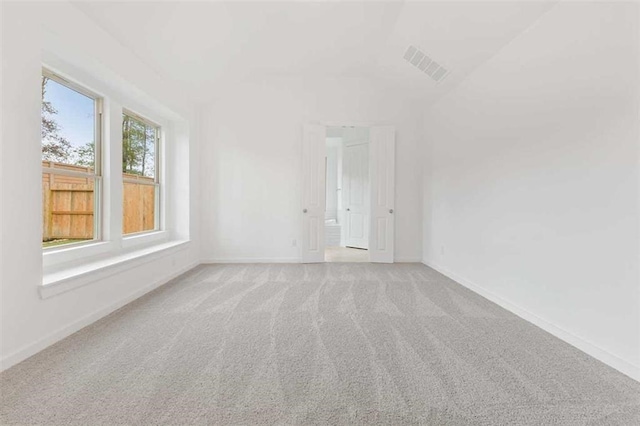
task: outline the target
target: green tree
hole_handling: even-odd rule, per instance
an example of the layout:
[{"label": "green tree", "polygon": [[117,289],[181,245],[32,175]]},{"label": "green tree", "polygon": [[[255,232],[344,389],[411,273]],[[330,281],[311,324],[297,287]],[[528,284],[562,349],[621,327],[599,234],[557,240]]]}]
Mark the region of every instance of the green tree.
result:
[{"label": "green tree", "polygon": [[93,167],[95,162],[95,144],[93,141],[87,143],[83,146],[75,148],[73,152],[75,159],[74,164],[81,165],[87,167]]},{"label": "green tree", "polygon": [[154,145],[155,129],[148,125],[127,115],[123,115],[123,154],[122,171],[125,173],[135,174],[143,176],[148,176],[153,174],[153,157],[152,148]]},{"label": "green tree", "polygon": [[68,161],[72,151],[72,146],[70,142],[60,134],[60,127],[54,117],[58,112],[49,101],[45,100],[46,88],[49,78],[42,76],[42,95],[41,118],[42,157],[45,160],[64,163]]}]

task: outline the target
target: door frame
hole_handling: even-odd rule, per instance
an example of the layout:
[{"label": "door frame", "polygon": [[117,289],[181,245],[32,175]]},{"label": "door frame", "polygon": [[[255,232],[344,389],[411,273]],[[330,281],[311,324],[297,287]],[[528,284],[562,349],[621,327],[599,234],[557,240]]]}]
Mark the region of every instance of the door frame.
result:
[{"label": "door frame", "polygon": [[[341,121],[311,121],[304,124],[320,125],[325,127],[325,132],[327,127],[365,127],[369,128],[373,127],[390,126],[396,129],[395,124],[376,122]],[[376,158],[377,150],[372,151],[370,146],[369,157],[369,199],[372,200],[374,195],[374,188],[371,184],[371,172],[373,163]],[[322,253],[326,250],[324,238],[320,238]],[[301,239],[300,239],[303,247],[305,243],[305,234],[302,228]],[[370,257],[372,233],[369,231],[369,248],[368,253]],[[305,220],[302,211],[306,208],[302,205],[300,216],[301,223]],[[326,159],[326,135],[323,148]],[[301,195],[302,204],[304,204],[305,196],[304,192]],[[393,192],[395,198],[395,179],[393,179]],[[394,236],[395,234],[395,219],[393,222]],[[373,222],[371,219],[369,226],[371,228]],[[302,263],[302,251],[299,255]],[[326,175],[323,180],[326,186]],[[317,263],[326,263],[323,257],[323,261]],[[369,211],[369,215],[371,216],[373,212]],[[305,190],[303,185],[301,185],[303,191]],[[326,198],[325,201],[325,212],[326,210]],[[323,167],[323,174],[325,171]],[[393,204],[395,205],[395,199]]]}]

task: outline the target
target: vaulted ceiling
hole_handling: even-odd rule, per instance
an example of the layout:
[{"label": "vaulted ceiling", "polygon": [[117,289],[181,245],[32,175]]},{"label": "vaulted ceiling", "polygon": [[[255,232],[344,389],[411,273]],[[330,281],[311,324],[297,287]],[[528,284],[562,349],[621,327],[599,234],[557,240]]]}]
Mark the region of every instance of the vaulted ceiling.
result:
[{"label": "vaulted ceiling", "polygon": [[[233,81],[265,75],[294,75],[300,77],[350,77],[374,79],[385,85],[412,92],[417,96],[434,100],[453,87],[517,36],[553,5],[554,1],[510,2],[501,1],[441,2],[217,2],[79,2],[73,3],[104,29],[161,75],[183,87],[196,102],[205,102],[215,96],[216,88]],[[416,46],[452,72],[438,84],[402,58],[409,44]]]}]

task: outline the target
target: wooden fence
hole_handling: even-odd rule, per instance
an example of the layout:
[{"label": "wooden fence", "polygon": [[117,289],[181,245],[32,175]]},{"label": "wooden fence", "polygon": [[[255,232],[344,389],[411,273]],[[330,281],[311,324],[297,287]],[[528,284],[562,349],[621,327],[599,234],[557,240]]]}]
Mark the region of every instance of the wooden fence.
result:
[{"label": "wooden fence", "polygon": [[[148,184],[140,184],[129,182],[124,182],[123,191],[123,234],[153,230],[155,227],[155,205],[156,187]],[[124,178],[142,181],[153,182],[152,178],[129,174],[123,174]]]},{"label": "wooden fence", "polygon": [[[95,185],[94,178],[75,177],[43,172],[42,180],[43,214],[43,242],[59,239],[94,239],[94,207]],[[155,226],[155,186],[149,185],[125,182],[123,189],[123,234],[152,230]],[[92,173],[92,168],[42,161],[43,167]],[[154,179],[130,174],[123,174],[124,178],[137,180],[152,183]]]}]

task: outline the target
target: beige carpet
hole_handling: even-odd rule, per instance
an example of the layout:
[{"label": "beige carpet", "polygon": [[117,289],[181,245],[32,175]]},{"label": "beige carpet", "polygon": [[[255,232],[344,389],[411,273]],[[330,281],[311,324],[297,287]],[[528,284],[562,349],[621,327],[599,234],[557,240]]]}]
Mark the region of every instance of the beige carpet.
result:
[{"label": "beige carpet", "polygon": [[200,267],[1,374],[0,424],[88,425],[197,424],[423,424],[440,425],[640,425],[640,384],[617,372],[426,267],[415,264],[380,265],[351,263],[318,265],[224,265]]}]

